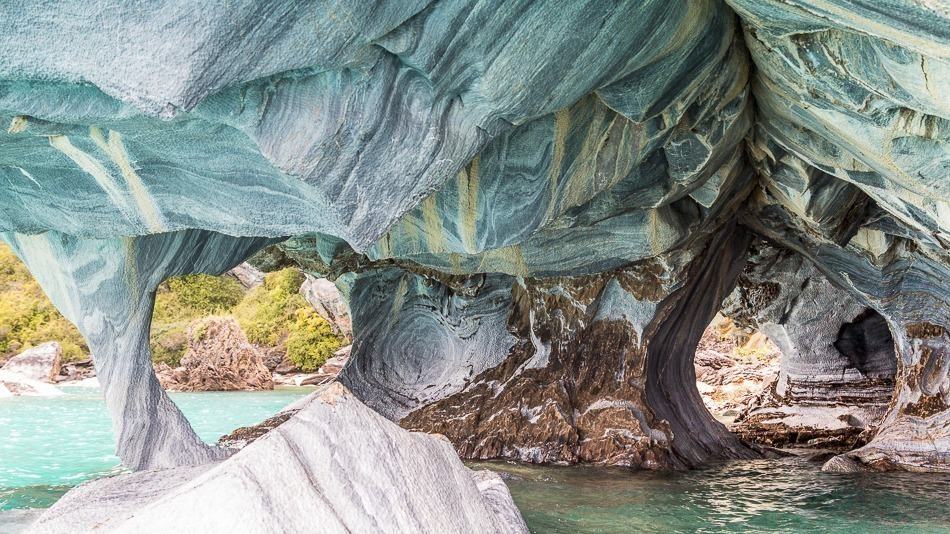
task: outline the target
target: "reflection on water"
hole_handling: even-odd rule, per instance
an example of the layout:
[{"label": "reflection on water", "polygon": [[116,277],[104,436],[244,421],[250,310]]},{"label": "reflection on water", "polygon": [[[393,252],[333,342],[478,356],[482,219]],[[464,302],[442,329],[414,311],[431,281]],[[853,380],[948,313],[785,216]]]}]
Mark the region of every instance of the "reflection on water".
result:
[{"label": "reflection on water", "polygon": [[541,467],[491,462],[471,465],[503,472],[515,500],[533,533],[694,532],[807,532],[840,533],[879,532],[950,533],[950,475],[898,473],[833,474],[820,472],[820,465],[800,458],[736,462],[687,472],[665,473],[582,467]]},{"label": "reflection on water", "polygon": [[[99,390],[92,388],[64,387],[65,396],[57,397],[17,397],[0,399],[0,510],[42,507],[48,507],[70,488],[86,480],[118,471],[118,458],[114,456],[114,445],[111,423]],[[171,393],[172,398],[188,418],[201,438],[212,443],[235,428],[256,423],[272,415],[288,404],[311,392],[313,388],[280,388],[274,391],[245,392]],[[0,524],[9,521],[9,516],[0,517]]]}]

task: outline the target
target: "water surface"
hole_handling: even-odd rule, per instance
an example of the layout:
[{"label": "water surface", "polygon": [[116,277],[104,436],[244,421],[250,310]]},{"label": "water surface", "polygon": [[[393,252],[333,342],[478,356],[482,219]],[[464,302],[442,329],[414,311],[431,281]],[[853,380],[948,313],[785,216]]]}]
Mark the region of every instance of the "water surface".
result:
[{"label": "water surface", "polygon": [[[950,533],[950,476],[906,473],[833,474],[820,472],[820,464],[797,458],[730,463],[681,473],[634,472],[629,470],[582,467],[537,467],[498,462],[476,463],[471,466],[501,471],[532,532],[550,534],[653,532],[695,532]],[[110,422],[98,389],[64,388],[68,395],[52,398],[19,397],[0,400],[0,534],[19,531],[36,515],[32,509],[50,506],[76,483],[118,470]],[[192,423],[201,438],[210,443],[239,426],[257,423],[313,390],[306,388],[284,388],[271,392],[171,393],[172,397]]]},{"label": "water surface", "polygon": [[950,475],[897,473],[834,474],[820,472],[820,465],[800,458],[735,462],[681,473],[633,472],[627,470],[583,467],[542,467],[490,462],[471,465],[503,472],[512,494],[532,532],[550,534],[653,532],[744,532],[859,533],[870,532],[901,533],[950,533]]},{"label": "water surface", "polygon": [[[114,454],[114,440],[110,421],[99,388],[63,387],[65,395],[58,397],[16,397],[0,399],[0,510],[48,507],[70,488],[86,480],[119,471],[119,460]],[[189,420],[201,438],[210,444],[238,427],[257,423],[272,415],[288,404],[311,392],[314,388],[279,388],[273,391],[239,392],[170,393],[172,398]]]}]

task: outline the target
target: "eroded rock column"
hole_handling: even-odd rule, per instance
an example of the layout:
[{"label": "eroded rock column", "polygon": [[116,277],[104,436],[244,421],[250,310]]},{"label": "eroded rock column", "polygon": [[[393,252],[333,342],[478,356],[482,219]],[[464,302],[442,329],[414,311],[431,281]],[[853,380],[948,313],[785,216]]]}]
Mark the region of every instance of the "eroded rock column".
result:
[{"label": "eroded rock column", "polygon": [[437,279],[396,268],[369,271],[358,275],[350,292],[356,342],[341,380],[376,410],[400,421],[406,428],[446,434],[465,458],[507,458],[540,463],[586,462],[647,468],[687,467],[715,459],[755,456],[707,412],[695,387],[692,357],[698,340],[741,270],[747,235],[731,224],[715,235],[697,257],[673,269],[683,257],[644,261],[616,271],[583,277],[525,278],[502,275],[483,275]]},{"label": "eroded rock column", "polygon": [[160,386],[152,368],[149,332],[156,288],[165,278],[190,273],[221,273],[271,241],[257,238],[235,238],[207,231],[183,231],[139,237],[107,239],[84,239],[53,232],[35,235],[6,233],[2,235],[28,267],[56,306],[84,335],[91,351],[113,425],[116,441],[116,452],[125,466],[135,470],[200,464],[227,456],[226,451],[204,444],[194,432],[188,422]]}]

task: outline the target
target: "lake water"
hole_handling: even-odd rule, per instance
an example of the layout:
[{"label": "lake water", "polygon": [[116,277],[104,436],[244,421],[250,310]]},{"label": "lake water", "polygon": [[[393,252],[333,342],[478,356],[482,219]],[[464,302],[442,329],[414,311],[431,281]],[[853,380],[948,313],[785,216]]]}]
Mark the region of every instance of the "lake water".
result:
[{"label": "lake water", "polygon": [[471,465],[503,472],[512,494],[532,532],[550,534],[669,532],[753,532],[812,533],[950,533],[950,475],[897,473],[834,474],[820,472],[820,465],[800,458],[736,462],[680,473],[636,472],[620,469],[572,467],[534,467],[503,463],[481,463]]},{"label": "lake water", "polygon": [[[0,399],[0,510],[48,507],[71,487],[88,479],[117,471],[119,460],[114,455],[114,443],[110,420],[98,388],[63,387],[66,395],[58,397],[16,397]],[[236,428],[260,422],[290,403],[313,391],[313,388],[278,388],[273,391],[239,392],[170,393],[171,397],[187,417],[201,438],[210,443]]]},{"label": "lake water", "polygon": [[[628,470],[581,467],[539,467],[497,462],[471,464],[503,472],[512,493],[532,532],[547,534],[654,532],[697,532],[950,533],[950,475],[895,473],[851,474],[820,473],[820,464],[796,458],[731,463],[682,473],[633,472]],[[15,532],[32,520],[30,509],[50,506],[71,487],[85,480],[117,471],[110,422],[97,389],[63,388],[69,394],[62,397],[0,399],[0,511],[0,533]],[[172,393],[173,398],[204,440],[212,443],[235,428],[261,421],[313,389],[285,388],[270,392]]]}]

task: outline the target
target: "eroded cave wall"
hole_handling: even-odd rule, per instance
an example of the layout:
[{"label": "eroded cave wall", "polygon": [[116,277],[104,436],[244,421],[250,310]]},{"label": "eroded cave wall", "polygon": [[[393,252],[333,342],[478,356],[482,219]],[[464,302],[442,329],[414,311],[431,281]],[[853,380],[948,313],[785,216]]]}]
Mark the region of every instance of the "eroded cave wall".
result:
[{"label": "eroded cave wall", "polygon": [[882,316],[834,285],[808,260],[789,250],[780,248],[757,238],[748,249],[747,264],[732,295],[726,300],[722,311],[740,324],[764,332],[781,352],[780,371],[776,380],[739,414],[734,429],[745,439],[773,446],[807,446],[848,450],[867,441],[877,428],[894,394],[894,381],[898,363],[890,330]]},{"label": "eroded cave wall", "polygon": [[[896,348],[895,393],[869,444],[838,464],[945,470],[950,452],[950,382],[948,346],[948,153],[949,10],[935,2],[916,0],[669,0],[567,3],[481,2],[307,3],[209,2],[185,8],[172,2],[118,7],[104,2],[0,6],[0,118],[10,126],[0,133],[0,230],[82,250],[80,266],[69,248],[50,254],[20,248],[33,272],[52,272],[44,286],[89,337],[101,337],[99,361],[144,361],[141,332],[151,308],[151,293],[172,258],[184,257],[180,271],[237,261],[265,238],[284,239],[283,252],[306,271],[335,278],[350,297],[354,320],[355,354],[344,376],[363,399],[390,417],[449,434],[466,455],[676,466],[749,454],[701,409],[690,362],[695,342],[741,267],[747,229],[808,260],[851,304],[829,315],[853,325],[835,338],[853,357],[888,325]],[[785,373],[790,378],[834,371],[821,347],[805,343],[803,323],[829,302],[819,299],[776,323],[800,345],[802,368]],[[149,385],[139,414],[151,422],[164,396]],[[156,432],[192,439],[186,427],[157,420]],[[866,322],[850,312],[860,308],[880,315]],[[494,397],[495,381],[519,395]],[[188,235],[185,247],[141,245],[174,241]],[[124,399],[112,413],[125,426]],[[761,277],[793,273],[784,267]]]},{"label": "eroded cave wall", "polygon": [[762,235],[808,258],[832,283],[848,292],[856,301],[880,314],[891,329],[898,357],[895,394],[878,429],[866,446],[829,464],[829,470],[860,467],[946,470],[950,464],[950,359],[947,355],[948,332],[948,218],[950,141],[950,101],[943,89],[950,78],[950,38],[947,7],[927,2],[757,2],[729,1],[743,20],[745,39],[757,71],[752,83],[757,115],[749,152],[766,184],[762,195],[755,197],[742,221]]},{"label": "eroded cave wall", "polygon": [[372,269],[358,275],[350,292],[356,338],[350,361],[339,378],[370,405],[410,429],[446,434],[464,458],[504,458],[543,463],[598,463],[648,468],[686,467],[714,459],[750,457],[757,453],[745,447],[707,412],[694,386],[692,355],[700,335],[731,289],[742,266],[748,234],[729,223],[697,245],[695,255],[680,250],[661,259],[634,263],[624,269],[581,277],[525,278],[506,275],[455,277],[452,285],[400,268]]}]

